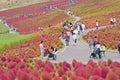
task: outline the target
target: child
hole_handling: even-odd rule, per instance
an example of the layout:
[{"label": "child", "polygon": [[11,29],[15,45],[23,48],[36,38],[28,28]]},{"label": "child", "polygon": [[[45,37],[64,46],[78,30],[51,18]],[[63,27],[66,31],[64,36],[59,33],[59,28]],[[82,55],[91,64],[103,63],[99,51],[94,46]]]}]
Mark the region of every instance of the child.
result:
[{"label": "child", "polygon": [[104,43],[101,47],[101,53],[102,51],[105,57],[105,54],[106,48]]}]

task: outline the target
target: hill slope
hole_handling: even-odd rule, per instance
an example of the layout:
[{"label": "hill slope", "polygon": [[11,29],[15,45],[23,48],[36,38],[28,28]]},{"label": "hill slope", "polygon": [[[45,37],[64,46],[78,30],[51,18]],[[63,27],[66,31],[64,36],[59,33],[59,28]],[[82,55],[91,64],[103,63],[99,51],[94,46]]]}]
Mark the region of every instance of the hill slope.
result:
[{"label": "hill slope", "polygon": [[24,6],[33,4],[38,3],[50,1],[51,0],[0,0],[0,11],[3,10],[9,9],[12,8]]}]

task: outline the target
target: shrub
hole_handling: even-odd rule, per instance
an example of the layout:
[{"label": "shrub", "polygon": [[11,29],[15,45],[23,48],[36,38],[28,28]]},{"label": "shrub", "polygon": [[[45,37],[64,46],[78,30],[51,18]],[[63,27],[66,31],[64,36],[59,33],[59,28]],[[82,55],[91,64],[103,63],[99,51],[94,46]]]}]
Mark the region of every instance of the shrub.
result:
[{"label": "shrub", "polygon": [[106,80],[118,80],[117,76],[114,72],[110,71],[110,73],[109,71],[106,77]]}]

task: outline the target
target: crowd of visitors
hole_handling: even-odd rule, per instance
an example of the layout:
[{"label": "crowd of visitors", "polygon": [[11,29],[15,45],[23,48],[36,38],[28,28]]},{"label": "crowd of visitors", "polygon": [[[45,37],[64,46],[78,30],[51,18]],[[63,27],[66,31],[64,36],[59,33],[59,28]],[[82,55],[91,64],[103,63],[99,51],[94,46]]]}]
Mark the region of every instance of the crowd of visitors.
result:
[{"label": "crowd of visitors", "polygon": [[62,39],[66,40],[65,41],[66,46],[69,46],[70,42],[70,37],[71,37],[73,41],[73,45],[75,45],[77,43],[78,37],[79,35],[85,31],[85,24],[80,22],[73,23],[71,22],[66,21],[62,23],[62,25],[63,29],[61,33]]},{"label": "crowd of visitors", "polygon": [[[65,41],[65,45],[68,46],[70,45],[70,38],[72,38],[73,45],[76,45],[78,38],[79,35],[85,31],[85,24],[81,22],[76,22],[72,23],[72,22],[65,21],[61,24],[63,28],[63,30],[61,32],[61,36],[64,41]],[[104,57],[105,55],[106,50],[106,46],[105,44],[101,44],[98,39],[96,35],[93,40],[90,36],[88,40],[88,45],[91,51],[90,58],[93,57],[94,59],[97,58],[101,59],[103,55]],[[54,61],[55,59],[56,61],[57,55],[57,50],[56,48],[52,46],[50,52],[49,50],[44,48],[42,42],[43,42],[42,40],[40,44],[41,54],[42,59],[45,55],[46,54],[48,54],[48,59],[52,57]],[[110,18],[110,25],[115,25],[116,23],[116,22],[115,18]],[[72,16],[73,14],[70,9],[68,9],[66,10],[67,14]],[[99,27],[99,23],[97,19],[96,21],[96,29],[100,28]],[[120,53],[120,41],[117,46],[118,47],[119,55]]]}]

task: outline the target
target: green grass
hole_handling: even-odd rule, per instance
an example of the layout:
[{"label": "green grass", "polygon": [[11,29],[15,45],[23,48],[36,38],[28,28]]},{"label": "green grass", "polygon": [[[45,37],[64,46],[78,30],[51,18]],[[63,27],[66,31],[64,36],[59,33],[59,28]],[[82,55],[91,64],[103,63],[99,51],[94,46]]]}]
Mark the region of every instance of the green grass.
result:
[{"label": "green grass", "polygon": [[9,28],[8,28],[3,24],[0,22],[0,34],[2,34],[8,32],[9,32]]},{"label": "green grass", "polygon": [[10,33],[12,34],[7,33],[5,34],[0,34],[0,50],[6,47],[14,44],[19,43],[25,40],[31,39],[32,37],[32,35],[28,34],[30,35],[21,35],[18,33]]}]

